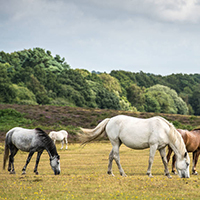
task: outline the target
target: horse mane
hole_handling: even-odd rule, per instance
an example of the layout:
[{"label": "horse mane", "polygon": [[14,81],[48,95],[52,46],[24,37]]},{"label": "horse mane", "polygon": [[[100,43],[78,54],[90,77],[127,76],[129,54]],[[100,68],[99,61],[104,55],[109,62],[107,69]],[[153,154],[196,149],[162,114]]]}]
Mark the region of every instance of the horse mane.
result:
[{"label": "horse mane", "polygon": [[160,119],[166,122],[170,128],[169,137],[169,138],[171,142],[171,144],[169,144],[172,149],[177,152],[176,146],[177,147],[178,147],[179,152],[181,152],[183,156],[185,154],[186,150],[183,139],[181,135],[176,129],[173,124],[168,121],[164,118],[159,116],[156,116]]},{"label": "horse mane", "polygon": [[[184,153],[182,154],[184,155],[186,151],[186,150],[183,139],[179,132],[175,129],[175,126],[173,131],[173,128],[170,127],[170,133],[171,131],[170,137],[173,141],[175,145],[176,143],[179,148],[180,152]],[[182,139],[182,143],[181,141]]]},{"label": "horse mane", "polygon": [[49,150],[50,153],[51,151],[51,155],[56,155],[57,153],[55,145],[53,141],[48,135],[46,132],[39,128],[35,128],[36,132],[36,133],[40,139],[46,146],[45,148]]},{"label": "horse mane", "polygon": [[195,128],[191,131],[199,131],[200,129],[200,127],[196,128]]}]

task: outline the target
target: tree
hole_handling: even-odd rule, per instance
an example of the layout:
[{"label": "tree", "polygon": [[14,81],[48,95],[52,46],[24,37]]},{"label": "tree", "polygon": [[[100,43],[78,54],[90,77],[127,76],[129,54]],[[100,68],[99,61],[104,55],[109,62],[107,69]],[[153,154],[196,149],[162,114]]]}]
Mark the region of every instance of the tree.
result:
[{"label": "tree", "polygon": [[74,105],[81,107],[85,106],[85,100],[83,96],[76,90],[70,85],[66,85],[65,84],[61,85],[58,95],[58,97],[63,97],[69,101],[69,102],[74,103]]},{"label": "tree", "polygon": [[113,93],[111,93],[104,88],[99,89],[97,92],[96,98],[96,102],[98,106],[98,108],[105,109],[111,109],[120,110],[121,108],[119,102],[119,98]]},{"label": "tree", "polygon": [[154,85],[148,89],[146,93],[148,98],[149,98],[149,96],[156,98],[159,104],[161,109],[160,111],[164,113],[185,114],[189,113],[188,112],[188,108],[186,103],[179,97],[178,96],[175,90],[168,88],[170,87],[159,85]]},{"label": "tree", "polygon": [[[85,106],[89,106],[91,102],[91,91],[89,87],[89,86],[86,81],[81,75],[78,71],[70,69],[68,70],[65,69],[59,74],[57,78],[57,82],[62,85],[72,86],[70,87],[74,89],[73,90],[78,92],[83,99],[81,104]],[[59,91],[59,96],[63,95],[60,92]],[[78,102],[78,100],[75,101]]]},{"label": "tree", "polygon": [[47,92],[44,87],[44,86],[40,84],[40,83],[34,75],[31,75],[30,80],[27,84],[29,90],[30,90],[35,94],[36,98],[38,104],[47,104],[51,101],[50,100],[48,97]]},{"label": "tree", "polygon": [[[151,90],[153,91],[148,91],[147,96],[148,97],[152,97],[152,99],[156,99],[159,105],[159,106],[155,107],[155,110],[153,112],[170,113],[176,114],[177,113],[177,109],[175,108],[174,103],[172,99],[172,98],[163,91],[155,90],[156,91]],[[147,98],[147,103],[149,103],[148,99]],[[155,100],[155,106],[157,104]],[[151,105],[152,109],[154,108]],[[159,108],[160,107],[160,110]]]},{"label": "tree", "polygon": [[58,94],[60,86],[59,81],[58,83],[56,74],[52,73],[54,72],[48,71],[50,72],[46,73],[46,80],[45,85],[44,85],[47,91],[51,91],[50,90],[57,94]]},{"label": "tree", "polygon": [[16,94],[12,86],[12,84],[8,76],[7,75],[7,67],[9,67],[9,65],[0,63],[0,102],[5,103],[12,103],[16,96]]},{"label": "tree", "polygon": [[92,107],[97,107],[103,109],[115,109],[119,110],[121,109],[119,99],[115,94],[109,91],[103,87],[102,83],[89,80],[87,80],[87,82],[89,86],[91,91]]},{"label": "tree", "polygon": [[133,106],[131,106],[131,104],[127,99],[126,97],[122,96],[121,98],[120,96],[120,101],[119,101],[121,109],[121,110],[130,111],[137,112],[137,109]]},{"label": "tree", "polygon": [[145,105],[144,107],[146,112],[151,112],[160,113],[161,111],[161,107],[158,101],[154,95],[150,93],[146,93],[145,96]]},{"label": "tree", "polygon": [[128,101],[132,104],[131,105],[137,108],[137,110],[142,112],[144,111],[145,97],[144,95],[145,89],[144,87],[140,87],[135,84],[131,84],[133,85],[129,85],[131,86],[127,88],[127,97]]},{"label": "tree", "polygon": [[25,87],[19,86],[15,84],[13,85],[13,89],[14,89],[16,94],[15,103],[20,104],[30,104],[34,105],[38,104],[36,102],[36,98],[34,94],[29,89]]},{"label": "tree", "polygon": [[113,92],[117,92],[119,94],[122,92],[121,87],[121,85],[120,85],[118,80],[114,77],[113,77],[106,73],[102,73],[98,75],[100,76],[99,77],[102,79],[103,85],[108,91]]},{"label": "tree", "polygon": [[193,93],[189,99],[189,103],[190,103],[194,111],[195,116],[196,115],[200,115],[200,89],[199,91],[200,85],[199,85],[195,87]]}]

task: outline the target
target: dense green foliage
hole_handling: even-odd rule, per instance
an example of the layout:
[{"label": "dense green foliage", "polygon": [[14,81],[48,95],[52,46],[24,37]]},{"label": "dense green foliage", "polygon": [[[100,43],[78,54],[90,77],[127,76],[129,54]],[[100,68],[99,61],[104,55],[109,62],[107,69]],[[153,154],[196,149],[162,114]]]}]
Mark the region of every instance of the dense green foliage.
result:
[{"label": "dense green foliage", "polygon": [[[183,114],[189,113],[190,114],[200,115],[200,74],[174,74],[167,76],[156,75],[143,73],[144,72],[135,73],[123,71],[113,71],[109,74],[118,79],[122,87],[123,95],[127,96],[130,102],[135,98],[134,102],[140,105],[136,106],[139,111],[156,112],[176,113]],[[161,85],[166,86],[164,91],[162,87],[157,87],[158,90],[160,88],[160,92],[152,91],[151,87],[156,85]],[[171,100],[167,98],[172,98],[175,103],[166,101]],[[159,109],[159,105],[165,106]],[[136,93],[134,96],[129,92]],[[174,103],[176,104],[174,109]],[[169,106],[165,105],[169,103]]]},{"label": "dense green foliage", "polygon": [[0,103],[11,103],[34,105],[41,104],[64,105],[84,107],[108,109],[140,111],[182,114],[191,114],[200,115],[200,93],[199,89],[200,83],[200,74],[189,75],[185,74],[174,74],[167,76],[148,74],[142,72],[136,73],[121,71],[113,71],[109,74],[105,73],[91,73],[86,70],[77,69],[73,70],[65,61],[66,60],[58,55],[53,57],[50,52],[40,48],[36,48],[10,53],[0,52]]},{"label": "dense green foliage", "polygon": [[5,131],[5,132],[12,128],[16,126],[22,126],[31,124],[34,121],[25,118],[24,116],[25,114],[19,112],[13,109],[2,109],[4,110],[0,110],[0,129],[1,131]]}]

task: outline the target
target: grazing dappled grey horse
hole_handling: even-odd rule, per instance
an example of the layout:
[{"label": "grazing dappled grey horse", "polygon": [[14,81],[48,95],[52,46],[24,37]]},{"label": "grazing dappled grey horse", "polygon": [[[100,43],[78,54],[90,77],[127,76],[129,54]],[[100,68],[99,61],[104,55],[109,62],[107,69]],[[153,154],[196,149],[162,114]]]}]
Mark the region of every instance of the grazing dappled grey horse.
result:
[{"label": "grazing dappled grey horse", "polygon": [[150,177],[152,177],[151,170],[155,153],[158,148],[165,168],[165,176],[171,177],[167,166],[167,162],[165,148],[168,144],[172,148],[175,153],[177,157],[177,161],[176,166],[178,173],[181,178],[189,178],[189,166],[190,160],[183,140],[181,136],[178,132],[173,125],[163,118],[158,116],[146,119],[137,118],[123,115],[119,115],[114,117],[105,119],[100,123],[93,129],[88,129],[80,128],[84,133],[79,135],[83,145],[84,144],[92,141],[103,135],[107,134],[108,137],[113,147],[110,153],[109,157],[108,174],[113,175],[112,170],[112,163],[113,159],[115,160],[120,172],[121,176],[126,176],[126,175],[120,164],[119,152],[119,148],[123,142],[127,147],[134,149],[143,149],[150,148],[149,160],[149,164],[147,174]]},{"label": "grazing dappled grey horse", "polygon": [[[3,169],[5,169],[6,162],[9,156],[9,159],[8,170],[11,174],[15,174],[14,165],[14,157],[18,151],[19,149],[26,152],[29,152],[28,159],[27,157],[26,163],[22,170],[22,174],[26,174],[26,168],[30,161],[34,153],[34,152],[38,152],[37,156],[36,163],[34,170],[35,174],[39,174],[38,173],[37,169],[40,158],[40,157],[44,150],[48,152],[50,159],[50,163],[51,167],[54,172],[55,176],[56,175],[60,174],[60,158],[57,152],[56,147],[52,140],[51,139],[44,131],[39,128],[33,129],[26,129],[19,127],[15,127],[7,132],[6,137],[5,143],[4,158],[3,165]],[[9,154],[9,149],[10,151],[10,157]]]}]

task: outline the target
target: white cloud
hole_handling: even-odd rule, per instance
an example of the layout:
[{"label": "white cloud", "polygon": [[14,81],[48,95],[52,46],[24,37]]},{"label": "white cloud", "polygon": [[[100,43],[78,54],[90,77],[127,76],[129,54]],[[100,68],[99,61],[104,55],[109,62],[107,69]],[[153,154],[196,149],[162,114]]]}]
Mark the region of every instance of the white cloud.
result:
[{"label": "white cloud", "polygon": [[182,22],[199,23],[200,21],[200,5],[199,5],[197,0],[179,0],[173,1],[175,0],[172,0],[168,1],[163,1],[163,2],[158,4],[161,9],[160,10],[160,16],[167,20],[174,22]]},{"label": "white cloud", "polygon": [[100,9],[107,10],[108,13],[109,11],[112,17],[113,12],[115,16],[123,14],[124,16],[131,17],[151,18],[155,20],[162,20],[170,22],[188,22],[195,23],[200,22],[200,1],[198,0],[143,0],[124,0],[122,4],[122,0],[114,0],[116,1],[110,0],[103,1],[93,0],[89,0],[90,4],[94,4],[100,8]]},{"label": "white cloud", "polygon": [[[0,38],[1,50],[10,52],[27,48],[40,47],[48,49],[54,53],[66,58],[66,61],[74,68],[79,67],[83,67],[89,70],[108,71],[119,68],[131,71],[137,71],[141,70],[154,73],[170,73],[176,69],[181,71],[186,70],[191,70],[192,68],[186,68],[188,64],[196,66],[195,70],[197,71],[197,64],[200,60],[197,55],[199,54],[200,40],[199,36],[200,30],[200,5],[199,0],[126,0],[101,0],[30,0],[0,0],[0,28],[1,26]],[[171,69],[168,65],[173,66]]]}]

